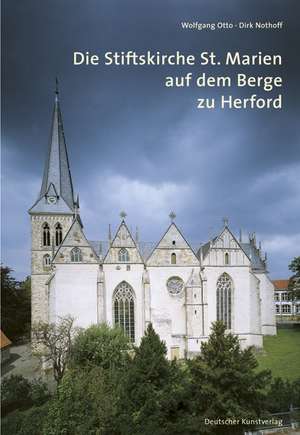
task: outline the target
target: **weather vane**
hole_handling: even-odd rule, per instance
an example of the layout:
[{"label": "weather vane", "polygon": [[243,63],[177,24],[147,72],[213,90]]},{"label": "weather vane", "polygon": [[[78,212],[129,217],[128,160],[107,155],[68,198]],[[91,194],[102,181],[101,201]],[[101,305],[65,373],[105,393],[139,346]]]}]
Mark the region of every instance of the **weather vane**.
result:
[{"label": "weather vane", "polygon": [[125,219],[127,215],[126,212],[122,211],[121,210],[120,217],[123,219]]},{"label": "weather vane", "polygon": [[176,217],[176,213],[175,215],[174,211],[171,211],[171,213],[169,215],[170,218],[172,222],[173,222]]}]

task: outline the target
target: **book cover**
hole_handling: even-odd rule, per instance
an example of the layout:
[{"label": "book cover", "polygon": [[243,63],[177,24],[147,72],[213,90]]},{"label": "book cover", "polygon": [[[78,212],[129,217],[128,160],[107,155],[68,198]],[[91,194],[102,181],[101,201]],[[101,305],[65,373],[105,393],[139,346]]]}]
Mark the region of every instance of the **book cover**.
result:
[{"label": "book cover", "polygon": [[2,198],[1,335],[3,390],[3,433],[60,434],[176,434],[229,434],[268,429],[295,428],[299,423],[300,395],[300,242],[299,55],[299,5],[296,0],[277,1],[162,1],[48,0],[2,1]]}]

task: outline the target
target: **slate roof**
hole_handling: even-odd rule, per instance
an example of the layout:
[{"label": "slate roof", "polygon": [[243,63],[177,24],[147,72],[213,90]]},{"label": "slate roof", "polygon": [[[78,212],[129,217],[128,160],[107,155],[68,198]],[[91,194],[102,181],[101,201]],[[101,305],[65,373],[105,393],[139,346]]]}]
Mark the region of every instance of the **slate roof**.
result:
[{"label": "slate roof", "polygon": [[[56,92],[52,121],[49,147],[44,172],[39,198],[29,212],[40,212],[45,213],[52,212],[65,213],[74,211],[74,198],[73,187],[65,138],[64,133],[62,117],[58,96],[58,92]],[[46,201],[46,195],[55,195],[56,192],[58,199],[55,205],[49,205]]]},{"label": "slate roof", "polygon": [[[153,251],[157,244],[157,242],[147,242],[141,241],[137,243],[137,246],[141,255],[143,260],[146,261],[149,257],[150,255]],[[103,259],[106,255],[108,251],[109,247],[109,242],[107,241],[93,241],[89,240],[90,245],[91,245],[99,257],[100,253],[100,245],[101,247],[102,255]],[[199,247],[199,244],[192,243],[190,246],[194,252],[197,252],[197,247]]]},{"label": "slate roof", "polygon": [[260,257],[258,249],[251,243],[250,242],[248,243],[240,243],[241,246],[244,251],[250,259],[252,268],[256,270],[265,270],[265,265],[261,258]]}]

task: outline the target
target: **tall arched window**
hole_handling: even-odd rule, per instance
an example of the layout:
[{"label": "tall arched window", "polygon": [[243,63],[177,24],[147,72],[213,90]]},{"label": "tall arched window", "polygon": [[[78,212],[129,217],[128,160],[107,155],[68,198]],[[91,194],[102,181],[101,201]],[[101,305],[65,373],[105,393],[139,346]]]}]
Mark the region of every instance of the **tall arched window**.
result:
[{"label": "tall arched window", "polygon": [[44,223],[42,229],[43,227],[43,246],[50,246],[50,229],[48,223]]},{"label": "tall arched window", "polygon": [[171,255],[171,264],[176,264],[176,255],[177,254],[173,253]]},{"label": "tall arched window", "polygon": [[60,223],[57,223],[55,227],[55,240],[56,246],[59,246],[62,242],[62,227]]},{"label": "tall arched window", "polygon": [[82,253],[80,249],[81,248],[76,247],[71,250],[71,262],[81,262],[82,260]]},{"label": "tall arched window", "polygon": [[43,264],[44,268],[49,268],[51,264],[51,258],[49,254],[45,254],[47,255],[44,255],[43,260]]},{"label": "tall arched window", "polygon": [[122,248],[119,250],[118,257],[119,261],[122,262],[128,262],[130,261],[129,256],[129,254],[127,250],[128,249]]},{"label": "tall arched window", "polygon": [[225,265],[229,265],[230,261],[229,263],[229,254],[227,253],[226,252],[224,257]]},{"label": "tall arched window", "polygon": [[135,325],[134,302],[134,294],[133,290],[127,282],[123,281],[116,288],[113,296],[114,318],[114,324],[120,326],[133,343],[135,340]]},{"label": "tall arched window", "polygon": [[217,295],[216,293],[217,299],[217,320],[222,321],[225,325],[227,329],[231,329],[231,325],[232,321],[231,322],[232,310],[232,300],[233,284],[231,279],[229,275],[224,272],[219,278],[217,282]]}]

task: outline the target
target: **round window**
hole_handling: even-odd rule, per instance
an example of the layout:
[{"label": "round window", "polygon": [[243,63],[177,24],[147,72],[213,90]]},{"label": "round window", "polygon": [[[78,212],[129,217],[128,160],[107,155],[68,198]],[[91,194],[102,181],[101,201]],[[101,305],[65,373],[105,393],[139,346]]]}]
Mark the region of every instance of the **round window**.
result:
[{"label": "round window", "polygon": [[167,288],[170,294],[172,295],[176,295],[180,294],[183,288],[184,284],[183,280],[179,277],[170,277],[167,282]]}]

